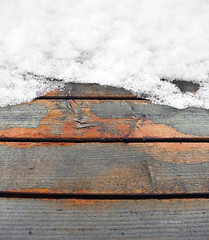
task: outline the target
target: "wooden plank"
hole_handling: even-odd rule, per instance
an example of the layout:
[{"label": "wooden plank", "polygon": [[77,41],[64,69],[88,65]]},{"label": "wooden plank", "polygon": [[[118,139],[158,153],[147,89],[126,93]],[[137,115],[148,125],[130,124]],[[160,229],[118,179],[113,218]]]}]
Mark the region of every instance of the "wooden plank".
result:
[{"label": "wooden plank", "polygon": [[89,139],[93,140],[114,139],[131,139],[154,138],[209,138],[209,110],[194,108],[189,108],[182,110],[174,109],[167,106],[155,105],[147,101],[131,100],[37,100],[33,102],[5,108],[0,108],[0,138],[25,138],[36,139],[40,138],[45,139],[49,138],[58,139],[75,140],[77,139],[82,140]]},{"label": "wooden plank", "polygon": [[128,144],[122,143],[84,143],[80,144],[66,143],[10,143],[0,143],[0,191],[13,192],[54,193],[63,193],[114,194],[118,193],[127,194],[135,194],[139,193],[144,194],[177,193],[196,193],[209,192],[209,160],[208,156],[209,150],[209,143],[132,143]]},{"label": "wooden plank", "polygon": [[[65,84],[65,85],[63,89],[50,92],[44,97],[64,97],[85,98],[121,98],[132,99],[136,97],[131,93],[123,88],[119,88],[107,86],[102,86],[98,84],[90,84],[72,83],[73,82]],[[186,81],[182,81],[174,80],[172,83],[183,92],[195,92],[199,89],[199,85],[198,84]],[[145,97],[147,96],[143,95],[140,97],[147,98]]]},{"label": "wooden plank", "polygon": [[125,200],[121,201],[95,200],[59,200],[17,199],[0,199],[0,229],[1,239],[13,239],[17,240],[32,239],[64,239],[91,239],[89,240],[116,239],[180,239],[189,240],[194,239],[209,240],[209,201],[200,199],[194,200]]},{"label": "wooden plank", "polygon": [[107,86],[102,86],[98,84],[89,84],[71,83],[67,83],[63,89],[59,90],[53,91],[45,95],[44,97],[64,97],[83,98],[127,98],[125,99],[135,98],[135,96],[131,93],[123,88],[119,88]]}]

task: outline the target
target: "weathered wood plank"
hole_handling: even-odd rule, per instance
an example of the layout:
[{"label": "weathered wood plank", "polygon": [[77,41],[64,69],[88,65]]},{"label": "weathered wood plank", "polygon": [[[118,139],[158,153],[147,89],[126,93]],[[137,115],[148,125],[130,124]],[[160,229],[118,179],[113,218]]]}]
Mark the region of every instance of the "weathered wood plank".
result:
[{"label": "weathered wood plank", "polygon": [[84,143],[80,144],[64,143],[10,143],[0,143],[0,191],[13,192],[56,193],[83,193],[106,194],[126,193],[131,194],[141,193],[143,194],[176,193],[200,193],[209,191],[209,143],[132,143],[128,144],[122,143]]},{"label": "weathered wood plank", "polygon": [[[135,96],[130,92],[122,88],[119,88],[107,86],[102,86],[98,84],[88,84],[74,83],[70,82],[72,83],[67,83],[63,89],[50,92],[44,97],[60,97],[91,98],[127,98],[125,99],[135,98]],[[183,92],[195,92],[199,89],[199,85],[191,82],[174,80],[172,83],[177,87]],[[143,98],[147,97],[144,95],[142,95]]]},{"label": "weathered wood plank", "polygon": [[37,100],[33,102],[5,108],[0,108],[0,138],[46,138],[74,140],[79,139],[125,139],[160,138],[209,138],[209,110],[193,108],[182,110],[174,109],[167,106],[155,105],[147,101],[129,100]]},{"label": "weathered wood plank", "polygon": [[85,98],[124,98],[128,99],[133,98],[135,97],[128,91],[122,88],[119,88],[107,86],[102,86],[98,84],[89,84],[71,83],[67,83],[63,89],[59,90],[53,91],[45,95],[44,97],[66,97]]},{"label": "weathered wood plank", "polygon": [[92,240],[105,239],[167,239],[185,239],[183,240],[199,239],[204,240],[209,239],[209,201],[200,199],[194,200],[143,200],[127,201],[85,200],[54,200],[22,199],[0,199],[0,231],[1,239],[13,239],[17,240],[32,239],[64,239],[88,239]]}]

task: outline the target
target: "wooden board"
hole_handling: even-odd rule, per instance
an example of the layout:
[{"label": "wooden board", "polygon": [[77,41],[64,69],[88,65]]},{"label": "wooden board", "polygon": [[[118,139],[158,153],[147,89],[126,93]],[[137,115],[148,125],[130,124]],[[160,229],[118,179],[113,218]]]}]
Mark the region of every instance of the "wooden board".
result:
[{"label": "wooden board", "polygon": [[128,239],[126,240],[135,239],[180,239],[189,240],[194,239],[209,240],[209,201],[200,199],[194,200],[168,200],[118,201],[90,200],[92,201],[82,200],[59,200],[17,199],[0,199],[0,231],[1,239],[17,240],[32,239],[45,239],[54,240],[61,239],[65,240],[74,239],[100,240],[107,239]]},{"label": "wooden board", "polygon": [[193,108],[189,108],[184,110],[179,110],[166,106],[155,105],[147,101],[135,100],[37,100],[33,102],[5,108],[0,108],[0,139],[14,138],[23,139],[21,138],[34,139],[62,139],[74,141],[75,140],[94,140],[117,139],[119,140],[157,138],[161,139],[170,138],[185,138],[196,139],[209,138],[209,110]]},{"label": "wooden board", "polygon": [[[204,199],[172,200],[134,200],[137,194],[150,197],[154,194],[175,194],[169,196],[189,196],[209,192],[208,180],[209,176],[209,143],[168,143],[164,141],[175,140],[209,141],[209,110],[191,108],[183,110],[179,110],[164,106],[155,105],[148,101],[138,99],[126,90],[109,87],[102,87],[96,84],[80,84],[68,83],[63,90],[51,92],[42,98],[31,103],[5,108],[0,108],[0,211],[0,239],[57,239],[138,239],[209,239],[209,200]],[[91,196],[97,198],[103,194],[107,194],[111,200],[57,199],[56,198],[87,196],[82,194],[96,194]],[[115,141],[137,141],[152,140],[156,138],[165,142],[151,143],[113,143]],[[179,86],[181,91],[195,91],[194,87],[186,84]],[[121,194],[130,197],[130,200],[114,200]],[[108,140],[112,143],[90,142]],[[90,143],[75,143],[75,141],[86,141]],[[44,197],[50,197],[55,199],[37,199]],[[62,141],[74,141],[74,143],[67,143]],[[37,140],[41,142],[24,142]],[[1,142],[5,140],[10,140],[10,142]],[[24,196],[29,199],[20,198]]]},{"label": "wooden board", "polygon": [[[118,88],[109,86],[102,86],[98,84],[88,84],[74,83],[73,82],[65,84],[64,88],[60,90],[53,91],[44,96],[45,98],[50,97],[48,98],[55,97],[59,97],[64,98],[62,97],[82,98],[100,98],[129,99],[133,99],[137,97],[132,94],[132,93],[122,88]],[[172,83],[183,92],[195,92],[199,89],[199,85],[198,84],[186,81],[182,81],[174,80]],[[143,95],[139,97],[141,97],[145,98],[147,96]]]},{"label": "wooden board", "polygon": [[196,193],[209,192],[209,187],[208,183],[209,175],[209,143],[132,143],[128,144],[122,143],[85,143],[81,144],[65,143],[0,143],[0,191],[12,192],[41,193],[66,193],[70,194],[74,193],[101,194],[136,194],[185,193]]},{"label": "wooden board", "polygon": [[52,91],[44,96],[42,97],[44,98],[59,97],[63,98],[67,97],[78,98],[89,98],[87,99],[94,98],[101,98],[128,99],[132,99],[137,97],[133,95],[128,91],[122,88],[119,88],[107,86],[102,86],[98,84],[89,84],[71,83],[67,83],[63,89],[59,90]]}]

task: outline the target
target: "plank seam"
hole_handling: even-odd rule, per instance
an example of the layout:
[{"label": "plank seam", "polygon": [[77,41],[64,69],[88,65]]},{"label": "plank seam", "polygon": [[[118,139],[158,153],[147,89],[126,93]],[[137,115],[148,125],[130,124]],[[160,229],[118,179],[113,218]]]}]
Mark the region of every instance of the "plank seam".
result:
[{"label": "plank seam", "polygon": [[209,192],[201,193],[178,193],[172,194],[174,193],[166,194],[78,194],[54,193],[45,193],[17,192],[8,192],[0,191],[0,198],[28,198],[45,199],[43,198],[52,199],[74,199],[95,200],[140,200],[157,199],[161,200],[165,199],[209,199]]},{"label": "plank seam", "polygon": [[78,97],[77,95],[77,97],[67,96],[43,96],[35,99],[38,100],[51,100],[49,99],[54,100],[137,100],[142,101],[140,100],[147,101],[151,101],[145,98],[138,98],[133,96],[127,97],[123,96],[125,97],[102,97],[96,96],[98,97],[90,96],[86,97],[82,96]]},{"label": "plank seam", "polygon": [[61,143],[59,142],[68,143],[152,143],[156,142],[163,143],[182,143],[186,142],[191,143],[209,143],[209,138],[200,138],[196,137],[198,138],[134,138],[130,139],[122,138],[101,138],[103,139],[95,138],[82,139],[66,138],[58,138],[60,139],[54,138],[0,138],[0,142],[46,142]]}]

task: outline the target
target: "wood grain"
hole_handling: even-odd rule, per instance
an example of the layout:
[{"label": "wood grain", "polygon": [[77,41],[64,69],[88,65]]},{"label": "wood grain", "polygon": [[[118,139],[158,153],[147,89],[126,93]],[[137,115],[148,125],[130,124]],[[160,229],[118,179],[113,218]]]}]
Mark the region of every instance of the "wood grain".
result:
[{"label": "wood grain", "polygon": [[155,105],[147,101],[131,100],[37,100],[33,102],[5,108],[0,108],[0,138],[9,138],[46,139],[53,138],[51,139],[82,140],[89,139],[93,140],[116,139],[133,139],[156,138],[190,138],[194,139],[203,138],[209,138],[209,110],[194,108],[189,108],[182,110],[174,109],[167,106]]},{"label": "wood grain", "polygon": [[[209,192],[209,143],[64,143],[42,142],[48,139],[57,140],[122,140],[153,138],[185,138],[195,140],[209,138],[209,110],[191,108],[179,110],[164,106],[155,105],[148,101],[143,101],[138,99],[126,90],[110,87],[102,87],[96,84],[80,84],[70,83],[62,90],[52,92],[43,97],[48,99],[37,100],[31,103],[5,108],[0,108],[0,139],[16,139],[20,142],[0,142],[0,192],[33,193],[102,194],[150,194],[204,193]],[[209,239],[209,200],[204,199],[182,200],[80,200],[71,199],[65,200],[45,199],[0,198],[0,239],[92,239],[202,239]],[[176,85],[182,91],[195,92],[199,87],[190,84],[176,81]],[[40,139],[40,143],[21,142],[24,139]],[[81,100],[66,100],[65,98],[77,98]],[[96,100],[96,99],[121,99],[119,100]]]},{"label": "wood grain", "polygon": [[118,239],[182,239],[186,240],[197,239],[205,240],[209,239],[209,201],[200,199],[194,200],[155,200],[131,201],[125,200],[121,201],[89,200],[59,200],[17,199],[0,199],[0,224],[1,226],[0,231],[1,239],[13,239],[17,240],[32,239],[64,239],[91,239],[89,240]]},{"label": "wood grain", "polygon": [[84,143],[80,144],[66,143],[0,143],[0,162],[1,166],[0,171],[0,191],[8,192],[53,193],[63,193],[114,194],[118,193],[127,194],[131,194],[190,193],[196,193],[209,192],[209,160],[208,156],[209,150],[209,143],[132,143],[128,144],[120,143]]}]

